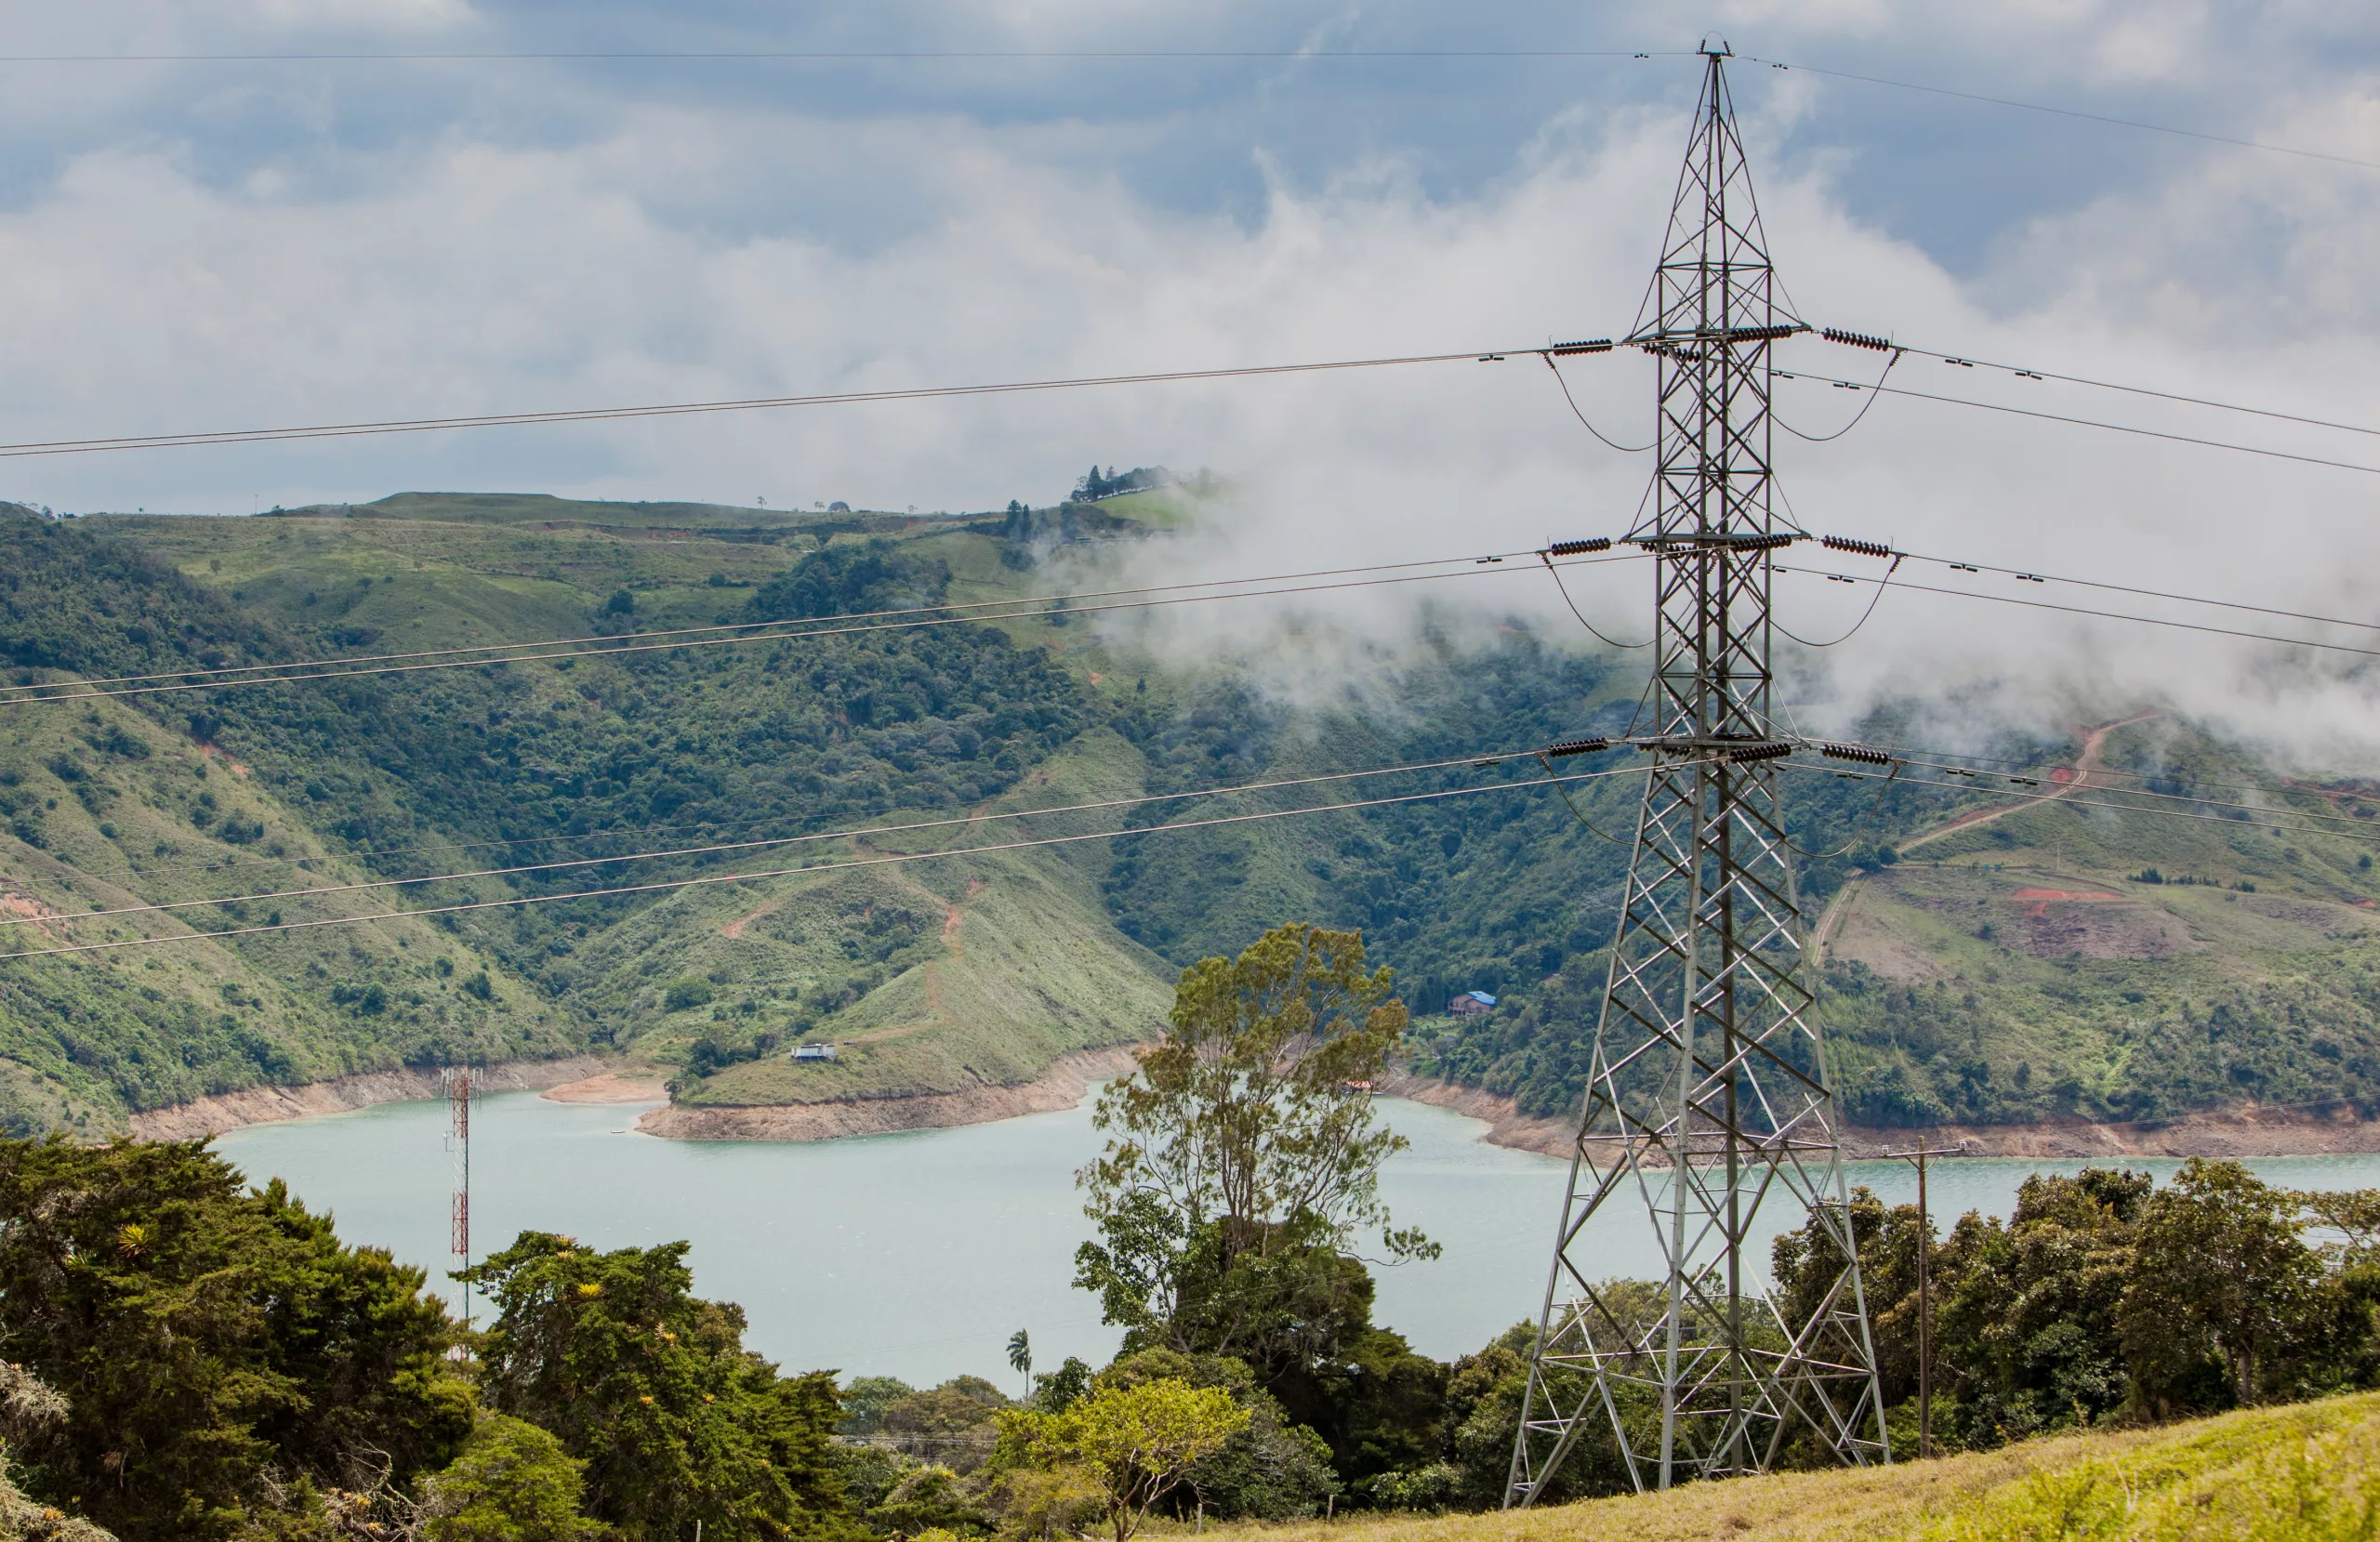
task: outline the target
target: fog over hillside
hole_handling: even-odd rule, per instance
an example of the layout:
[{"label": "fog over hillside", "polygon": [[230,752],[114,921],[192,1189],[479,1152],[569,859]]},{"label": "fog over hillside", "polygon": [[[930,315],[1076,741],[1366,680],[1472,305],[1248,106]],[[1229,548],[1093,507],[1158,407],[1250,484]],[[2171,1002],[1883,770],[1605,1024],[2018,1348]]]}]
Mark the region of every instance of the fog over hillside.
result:
[{"label": "fog over hillside", "polygon": [[[1654,258],[1694,85],[1688,58],[1326,59],[1329,50],[1688,50],[1699,40],[1651,7],[1557,26],[1526,7],[1488,7],[1464,19],[1225,7],[1195,21],[1035,7],[985,14],[918,3],[863,35],[705,6],[660,40],[629,10],[574,14],[589,51],[1305,49],[1301,59],[506,59],[96,63],[41,72],[4,110],[21,144],[0,166],[0,272],[22,297],[0,393],[14,439],[698,399],[1502,348],[1625,329]],[[2317,7],[2248,20],[2110,3],[1995,18],[1724,7],[1773,253],[1798,315],[1919,344],[1894,385],[2374,465],[2367,438],[1942,364],[1942,352],[2361,423],[2375,308],[2356,256],[2372,245],[2380,148],[2370,18]],[[1588,437],[1537,360],[1497,363],[306,445],[17,462],[8,494],[61,507],[222,509],[374,497],[392,486],[535,487],[590,495],[962,507],[1052,498],[1087,461],[1219,467],[1235,480],[1207,544],[1166,550],[1166,572],[1249,573],[1516,546],[1626,525],[1646,469]],[[1785,490],[1802,521],[1952,558],[2354,617],[2373,547],[2373,476],[1897,398],[1826,445],[1779,436]],[[1957,722],[2070,717],[2067,696],[2171,702],[2328,764],[2370,747],[2380,723],[2353,655],[2288,659],[2229,640],[1904,593],[1802,693],[1814,701],[1962,693]],[[132,6],[103,36],[76,15],[30,20],[25,52],[327,54],[458,56],[551,50],[551,18],[536,6],[448,4],[312,10]],[[1549,585],[1521,580],[1376,594],[1329,608],[1365,648],[1394,647],[1426,603],[1478,617],[1564,615]],[[1622,444],[1649,428],[1649,361],[1620,355],[1570,362],[1580,407]],[[1765,59],[2083,109],[2217,136],[2193,139],[1865,84]],[[1780,585],[1802,636],[1839,634],[1864,597],[1804,577]],[[1785,420],[1814,436],[1840,428],[1858,398],[1818,380],[1779,389]],[[1580,586],[1617,635],[1646,608],[1639,575],[1620,567]],[[1809,340],[1782,350],[1790,370],[1874,380],[1878,358]],[[1184,645],[1269,648],[1239,611],[1175,619]],[[1364,652],[1320,651],[1326,685]],[[2222,139],[2309,148],[2331,159],[2254,151]]]}]

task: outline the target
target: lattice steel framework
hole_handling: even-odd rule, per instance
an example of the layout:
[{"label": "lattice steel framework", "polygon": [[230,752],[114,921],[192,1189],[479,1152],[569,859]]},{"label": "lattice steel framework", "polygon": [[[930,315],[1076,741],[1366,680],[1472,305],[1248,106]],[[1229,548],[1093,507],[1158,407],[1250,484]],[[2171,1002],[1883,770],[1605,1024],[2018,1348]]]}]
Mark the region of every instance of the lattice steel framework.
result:
[{"label": "lattice steel framework", "polygon": [[[1790,1443],[1851,1463],[1885,1459],[1881,1403],[1818,1026],[1802,973],[1804,927],[1776,787],[1776,758],[1790,750],[1771,730],[1771,555],[1786,532],[1771,503],[1771,343],[1803,328],[1778,301],[1718,48],[1708,50],[1702,98],[1646,311],[1628,342],[1657,356],[1659,461],[1649,516],[1631,538],[1656,553],[1658,654],[1635,742],[1652,759],[1505,1503],[1529,1504],[1584,1440],[1610,1432],[1627,1477],[1641,1491],[1689,1479],[1767,1470]],[[1588,1224],[1611,1211],[1646,1219],[1667,1270],[1659,1296],[1609,1285]],[[1790,1300],[1765,1287],[1754,1235],[1774,1233],[1779,1208],[1788,1226],[1813,1217],[1819,1235]]]},{"label": "lattice steel framework", "polygon": [[[449,1104],[450,1123],[446,1142],[456,1179],[450,1205],[450,1248],[456,1272],[470,1268],[472,1254],[469,1224],[471,1115],[479,1096],[473,1068],[456,1065],[442,1071],[442,1079]],[[462,1318],[467,1330],[472,1325],[474,1287],[467,1285],[462,1287]]]}]

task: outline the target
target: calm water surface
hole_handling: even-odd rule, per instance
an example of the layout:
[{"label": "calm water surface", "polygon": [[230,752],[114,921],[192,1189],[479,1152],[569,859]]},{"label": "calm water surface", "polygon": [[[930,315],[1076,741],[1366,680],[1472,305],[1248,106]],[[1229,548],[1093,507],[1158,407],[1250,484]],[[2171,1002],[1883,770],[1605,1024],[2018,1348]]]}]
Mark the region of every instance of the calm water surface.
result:
[{"label": "calm water surface", "polygon": [[[473,1242],[483,1253],[528,1227],[561,1232],[606,1248],[686,1239],[700,1294],[741,1302],[750,1317],[749,1344],[790,1368],[828,1366],[930,1383],[966,1371],[1013,1383],[1002,1349],[1015,1328],[1028,1328],[1042,1369],[1073,1353],[1101,1363],[1117,1342],[1090,1296],[1069,1289],[1072,1251],[1089,1233],[1071,1175],[1100,1148],[1088,1108],[961,1128],[807,1143],[668,1141],[630,1133],[641,1108],[558,1104],[526,1092],[487,1097],[473,1124]],[[1377,1318],[1440,1359],[1468,1351],[1539,1308],[1567,1165],[1486,1144],[1482,1123],[1422,1104],[1384,1100],[1382,1113],[1413,1145],[1386,1165],[1381,1187],[1400,1225],[1417,1224],[1445,1246],[1441,1260],[1381,1270]],[[347,1241],[379,1245],[436,1272],[448,1268],[446,1105],[428,1100],[233,1132],[217,1143],[256,1183],[280,1176],[313,1207],[332,1210]],[[1963,1158],[1932,1167],[1931,1202],[1943,1222],[1970,1207],[2004,1216],[2025,1174],[2078,1171],[2084,1164]],[[2270,1180],[2304,1189],[2380,1186],[2380,1156],[2270,1158],[2251,1164]],[[1591,1231],[1607,1274],[1654,1274],[1659,1256],[1641,1219],[1611,1214]],[[1851,1177],[1895,1202],[1914,1200],[1914,1175],[1903,1163],[1853,1164]],[[2134,1160],[2164,1180],[2177,1162]],[[1796,1219],[1774,1208],[1771,1231]]]}]

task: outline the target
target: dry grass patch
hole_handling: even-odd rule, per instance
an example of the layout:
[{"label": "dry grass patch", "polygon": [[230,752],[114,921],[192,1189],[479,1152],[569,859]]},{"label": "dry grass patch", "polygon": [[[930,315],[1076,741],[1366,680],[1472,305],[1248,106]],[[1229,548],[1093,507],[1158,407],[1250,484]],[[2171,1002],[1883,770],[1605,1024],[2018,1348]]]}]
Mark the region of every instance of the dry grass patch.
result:
[{"label": "dry grass patch", "polygon": [[1262,1535],[1264,1542],[1954,1542],[2102,1537],[2160,1542],[2218,1537],[2370,1538],[2373,1534],[2362,1480],[2380,1464],[2380,1394],[2360,1394],[2284,1408],[2251,1410],[2167,1428],[2066,1436],[1886,1469],[1799,1473],[1688,1485],[1668,1494],[1598,1499],[1527,1511],[1474,1515],[1368,1517],[1273,1527],[1210,1528],[1214,1535]]}]

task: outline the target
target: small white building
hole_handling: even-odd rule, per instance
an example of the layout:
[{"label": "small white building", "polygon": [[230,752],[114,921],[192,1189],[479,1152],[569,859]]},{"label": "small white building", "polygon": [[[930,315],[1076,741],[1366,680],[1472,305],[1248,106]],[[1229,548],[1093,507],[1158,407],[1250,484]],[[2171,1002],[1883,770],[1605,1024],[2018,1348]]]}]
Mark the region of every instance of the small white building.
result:
[{"label": "small white building", "polygon": [[831,1044],[800,1044],[792,1049],[790,1059],[796,1061],[832,1061],[838,1059],[838,1047]]}]

